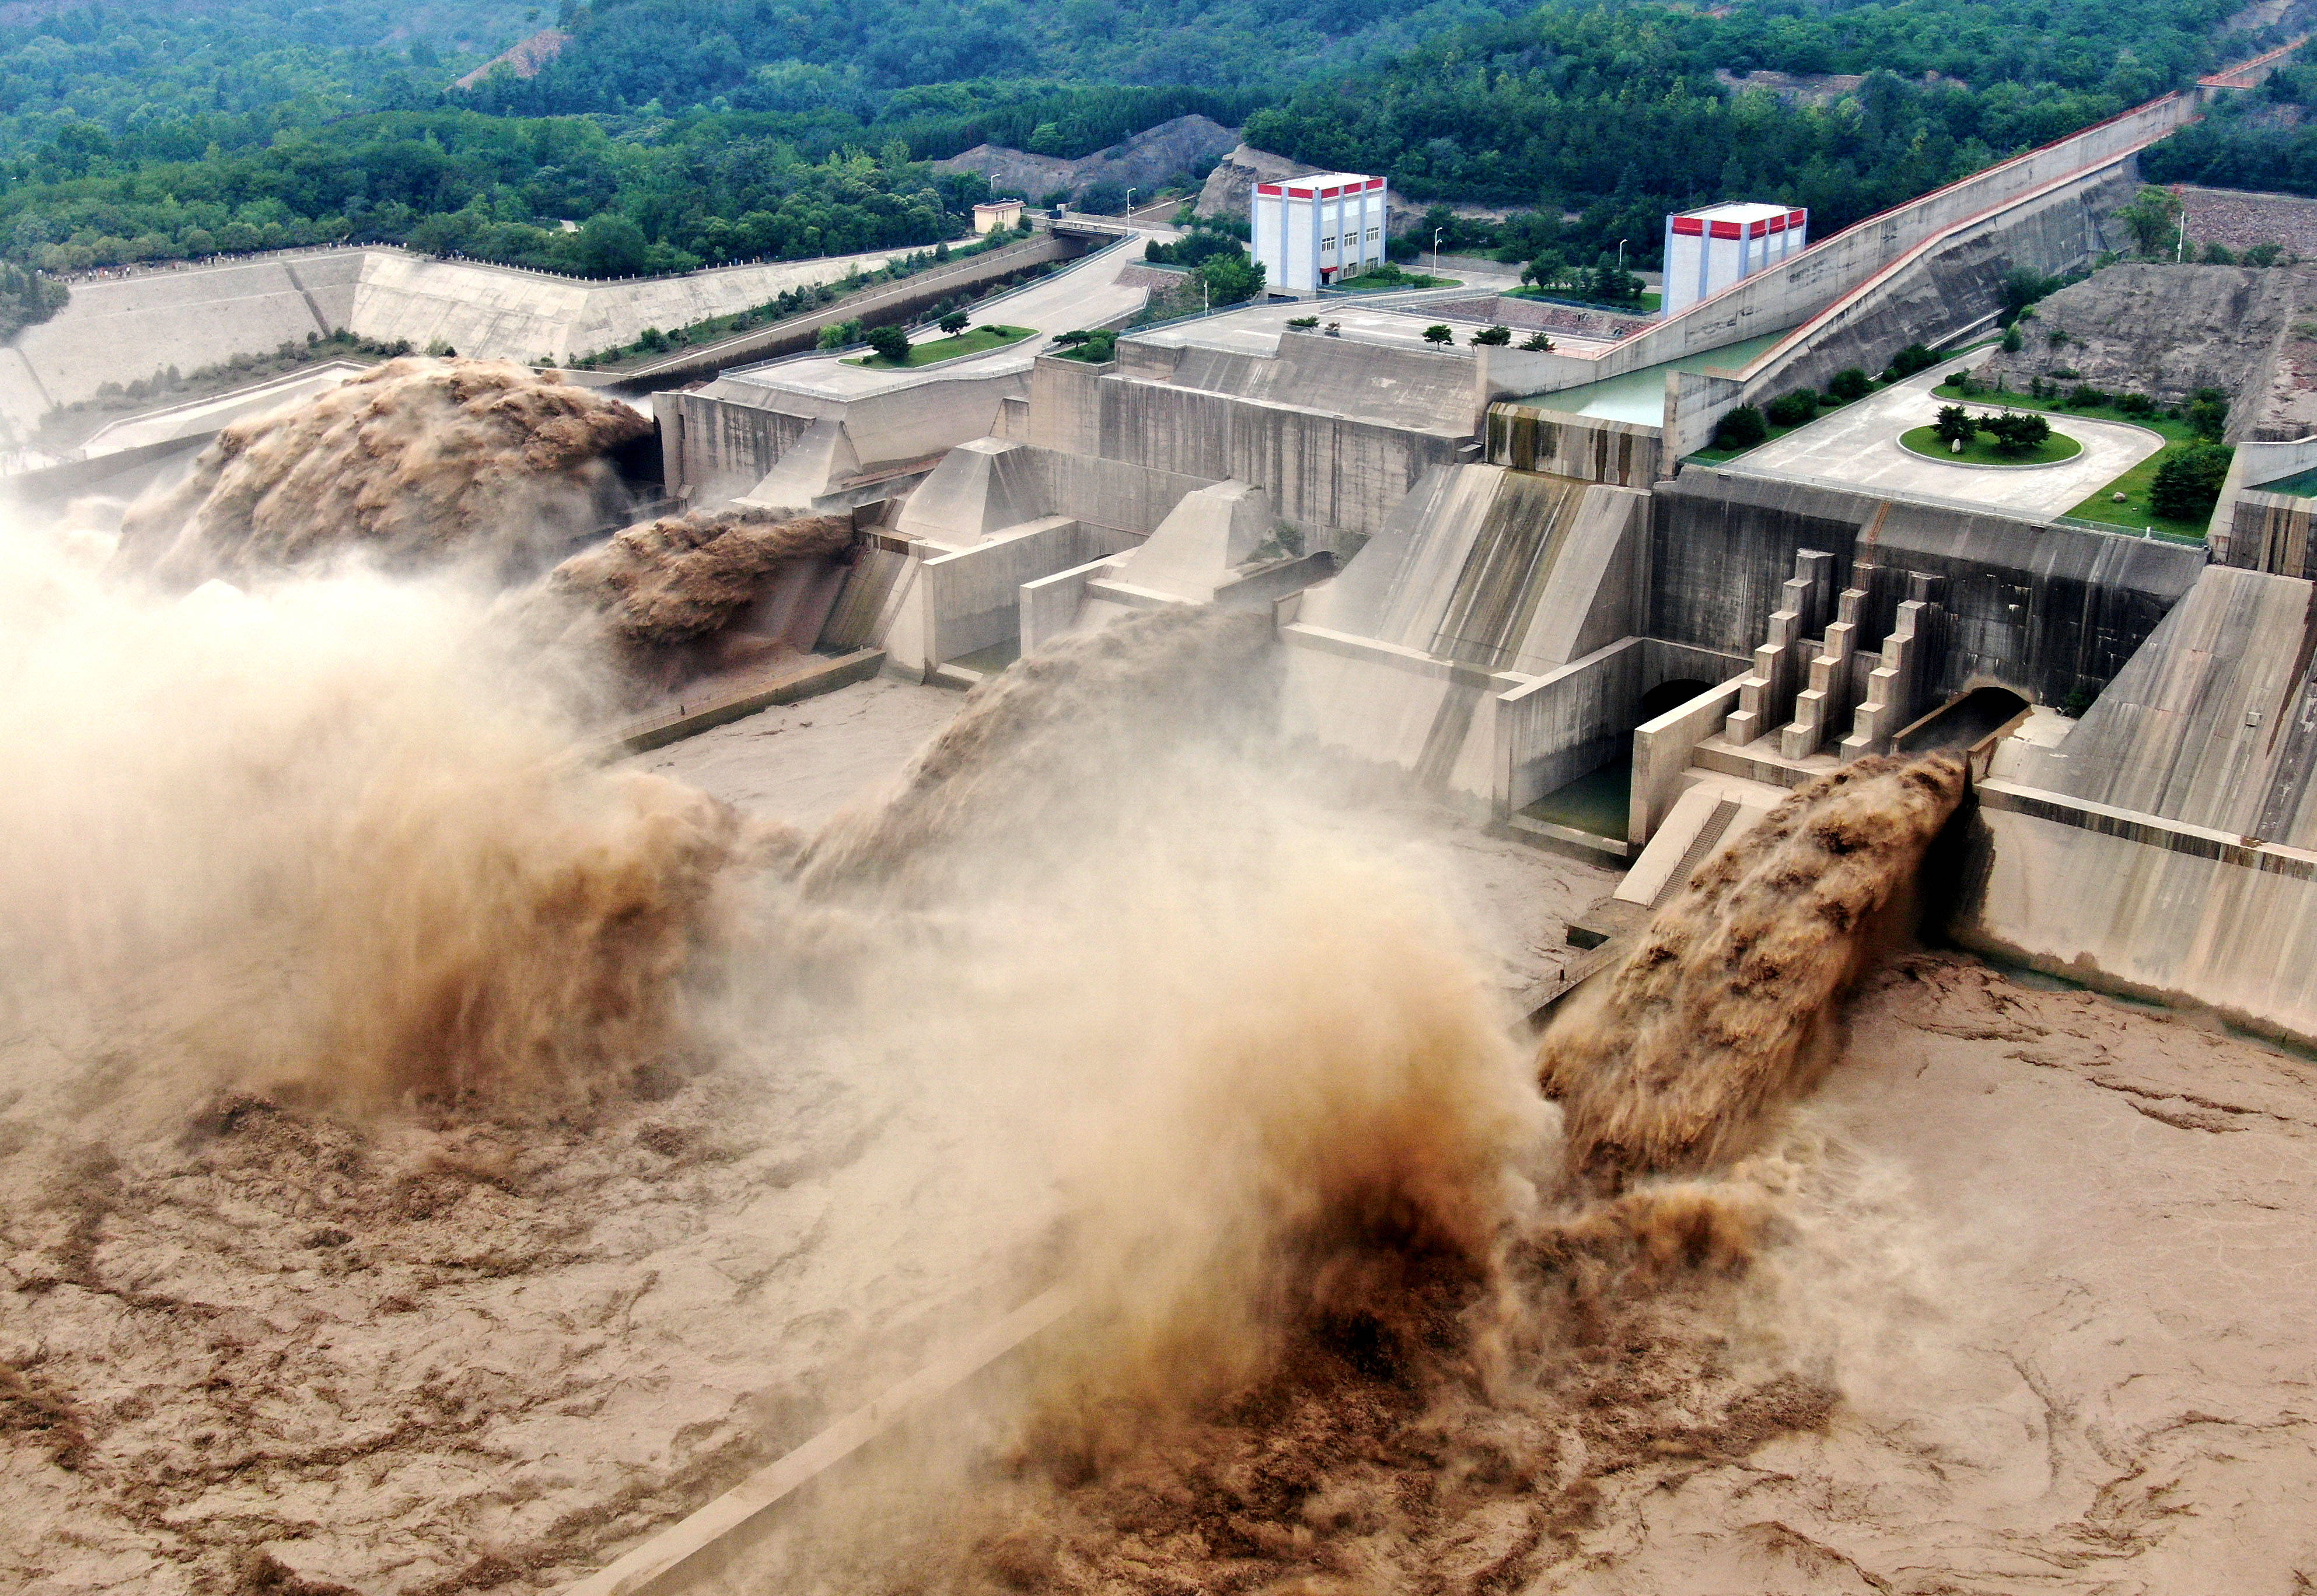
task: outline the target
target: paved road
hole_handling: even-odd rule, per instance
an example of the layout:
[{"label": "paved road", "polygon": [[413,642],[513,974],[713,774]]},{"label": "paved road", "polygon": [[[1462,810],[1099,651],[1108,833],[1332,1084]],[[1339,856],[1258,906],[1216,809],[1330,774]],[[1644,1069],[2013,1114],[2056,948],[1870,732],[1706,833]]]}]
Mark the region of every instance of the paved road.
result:
[{"label": "paved road", "polygon": [[[842,363],[854,355],[813,355],[757,370],[733,373],[735,379],[778,388],[847,397],[884,391],[938,375],[985,375],[1027,367],[1055,334],[1092,326],[1132,314],[1143,305],[1149,290],[1117,281],[1125,269],[1142,261],[1141,248],[1132,245],[1092,256],[1038,281],[1014,295],[971,311],[976,325],[992,322],[1032,327],[1045,334],[983,354],[908,370],[875,370]],[[1171,229],[1151,229],[1151,236],[1166,239],[1176,236]]]},{"label": "paved road", "polygon": [[[1140,336],[1159,345],[1218,349],[1230,352],[1268,355],[1275,352],[1287,320],[1315,316],[1324,324],[1339,323],[1344,337],[1368,343],[1421,350],[1434,348],[1422,338],[1425,328],[1438,320],[1458,330],[1457,349],[1467,348],[1470,333],[1484,324],[1428,314],[1409,314],[1423,309],[1422,296],[1392,296],[1383,299],[1259,304],[1194,321],[1178,322]],[[1589,353],[1609,347],[1609,341],[1584,339],[1555,331],[1551,335],[1557,350]]]},{"label": "paved road", "polygon": [[1928,424],[1946,401],[1929,393],[1958,362],[1951,361],[1844,408],[1741,457],[1739,463],[1751,469],[1828,478],[1863,486],[1916,492],[2039,516],[2061,515],[2164,446],[2160,435],[2130,425],[2053,415],[2053,425],[2084,444],[2082,452],[2070,460],[2036,468],[1976,467],[1924,459],[1901,449],[1896,439],[1908,429]]}]

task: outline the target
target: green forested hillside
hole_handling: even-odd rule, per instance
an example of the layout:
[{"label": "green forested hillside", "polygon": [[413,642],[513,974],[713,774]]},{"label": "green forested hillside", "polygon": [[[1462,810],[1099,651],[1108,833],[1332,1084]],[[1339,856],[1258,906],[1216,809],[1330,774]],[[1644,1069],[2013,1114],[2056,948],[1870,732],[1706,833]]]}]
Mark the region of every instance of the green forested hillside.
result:
[{"label": "green forested hillside", "polygon": [[40,4],[19,2],[0,9],[0,157],[13,156],[58,138],[138,131],[174,144],[174,156],[198,156],[213,142],[228,151],[263,142],[283,126],[311,125],[351,111],[431,103],[452,78],[541,24],[538,0],[177,0],[174,3]]},{"label": "green forested hillside", "polygon": [[[602,275],[926,243],[962,234],[980,180],[935,174],[924,163],[987,140],[1073,157],[1189,111],[1247,124],[1250,141],[1316,165],[1382,172],[1416,199],[1483,201],[1517,213],[1501,227],[1454,227],[1453,242],[1589,262],[1624,237],[1630,260],[1651,260],[1665,209],[1739,195],[1809,204],[1820,234],[2257,51],[2264,36],[2218,31],[2234,0],[1747,0],[1709,12],[1643,0],[1558,0],[1504,15],[1491,0],[1454,0],[1398,12],[1373,0],[568,0],[561,13],[363,0],[293,9],[283,0],[209,8],[189,1],[172,10],[6,8],[0,31],[0,255],[49,271],[293,244],[366,239]],[[2160,157],[2254,174],[2307,169],[2268,186],[2317,185],[2317,154],[2271,119],[2220,119]],[[529,83],[502,74],[466,92],[448,88],[453,71],[510,33],[560,20],[575,38]],[[1716,72],[1865,75],[1786,97],[1732,90]],[[2293,111],[2302,75],[2286,74],[2269,111]]]}]

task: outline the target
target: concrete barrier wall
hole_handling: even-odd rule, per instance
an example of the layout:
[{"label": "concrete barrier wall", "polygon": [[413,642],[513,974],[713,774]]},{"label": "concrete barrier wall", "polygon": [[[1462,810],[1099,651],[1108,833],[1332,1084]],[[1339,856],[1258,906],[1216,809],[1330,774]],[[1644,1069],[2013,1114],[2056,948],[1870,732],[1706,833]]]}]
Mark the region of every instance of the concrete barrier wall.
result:
[{"label": "concrete barrier wall", "polygon": [[1739,690],[1748,673],[1745,665],[1738,664],[1734,674],[1708,692],[1638,727],[1633,733],[1628,839],[1636,852],[1648,843],[1680,796],[1693,751],[1698,744],[1720,732],[1730,713],[1738,708]]},{"label": "concrete barrier wall", "polygon": [[925,560],[916,593],[923,611],[921,655],[894,662],[928,672],[945,662],[1020,637],[1021,588],[1029,582],[1137,547],[1141,539],[1117,531],[1052,517],[971,548]]},{"label": "concrete barrier wall", "polygon": [[1493,798],[1498,816],[1508,815],[1622,755],[1646,687],[1647,641],[1638,637],[1624,639],[1498,696],[1494,723],[1497,781]]},{"label": "concrete barrier wall", "polygon": [[1823,549],[1836,555],[1835,590],[1848,585],[1854,556],[1867,553],[1891,570],[1940,576],[1949,620],[1946,648],[1927,691],[1950,692],[1982,681],[2008,684],[2038,702],[2059,703],[2076,692],[2096,693],[2114,678],[2205,568],[2202,548],[2048,524],[1969,508],[1882,496],[1833,484],[1748,474],[1734,467],[1690,467],[1653,492],[1650,636],[1729,655],[1748,655],[1761,640],[1800,548]]}]

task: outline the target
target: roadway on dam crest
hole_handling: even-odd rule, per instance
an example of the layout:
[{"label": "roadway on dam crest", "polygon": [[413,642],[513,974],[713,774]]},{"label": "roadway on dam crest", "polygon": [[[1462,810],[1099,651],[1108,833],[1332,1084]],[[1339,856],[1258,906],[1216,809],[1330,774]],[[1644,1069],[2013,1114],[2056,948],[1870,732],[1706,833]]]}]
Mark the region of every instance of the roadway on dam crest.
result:
[{"label": "roadway on dam crest", "polygon": [[[1946,361],[1939,368],[1893,385],[1738,458],[1749,470],[1814,478],[1983,504],[1992,508],[2041,517],[2062,514],[2165,446],[2161,435],[2138,427],[2055,414],[2052,424],[2084,445],[2080,453],[2068,460],[2030,468],[1954,464],[1913,454],[1899,445],[1901,433],[1932,422],[1947,401],[1930,392],[1955,366]],[[1991,412],[2000,406],[1975,399],[1969,406],[1974,413]]]}]

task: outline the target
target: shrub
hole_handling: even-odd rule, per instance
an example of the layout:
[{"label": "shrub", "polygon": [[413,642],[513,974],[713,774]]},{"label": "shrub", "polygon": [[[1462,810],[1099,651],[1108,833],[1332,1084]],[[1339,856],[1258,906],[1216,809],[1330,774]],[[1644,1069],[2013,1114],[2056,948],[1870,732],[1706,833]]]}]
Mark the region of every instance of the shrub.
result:
[{"label": "shrub", "polygon": [[857,319],[850,319],[845,321],[823,326],[817,336],[817,347],[822,350],[839,349],[862,341],[863,334],[862,323]]},{"label": "shrub", "polygon": [[2052,435],[2049,423],[2043,415],[2031,412],[2008,412],[1984,421],[1982,425],[1994,439],[1998,451],[2012,454],[2026,454],[2046,441]]},{"label": "shrub", "polygon": [[2241,257],[2241,263],[2249,266],[2264,268],[2277,265],[2285,254],[2283,245],[2274,243],[2264,243],[2248,248]]},{"label": "shrub", "polygon": [[2152,416],[2158,408],[2154,400],[2145,394],[2126,393],[2118,395],[2115,401],[2116,409],[2125,415],[2134,416]]},{"label": "shrub", "polygon": [[1540,330],[1532,334],[1519,347],[1525,352],[1550,352],[1555,347],[1545,333]]},{"label": "shrub", "polygon": [[1957,441],[1968,442],[1979,431],[1979,424],[1961,405],[1942,406],[1935,418],[1934,430],[1941,443],[1951,447]]},{"label": "shrub", "polygon": [[1291,318],[1284,324],[1288,328],[1299,330],[1311,330],[1319,326],[1319,318],[1315,316]]},{"label": "shrub", "polygon": [[2072,389],[2067,397],[2066,403],[2071,408],[2094,408],[2105,406],[2110,403],[2111,395],[2089,384],[2081,384]]},{"label": "shrub", "polygon": [[1828,382],[1828,393],[1838,402],[1850,402],[1866,397],[1872,390],[1872,381],[1861,368],[1849,368],[1837,372]]},{"label": "shrub", "polygon": [[938,325],[942,332],[953,337],[962,334],[970,325],[970,316],[962,310],[953,310],[941,317]]},{"label": "shrub", "polygon": [[1966,396],[1977,391],[1979,387],[1968,369],[1952,371],[1946,378],[1943,385]]},{"label": "shrub", "polygon": [[906,332],[898,326],[883,325],[868,330],[865,340],[876,355],[897,366],[906,362],[910,346]]},{"label": "shrub", "polygon": [[1511,341],[1510,329],[1501,325],[1494,325],[1477,332],[1471,336],[1470,343],[1475,346],[1498,347],[1508,345]]},{"label": "shrub", "polygon": [[2220,265],[2233,265],[2238,263],[2237,257],[2223,245],[2214,242],[2206,245],[2201,256],[2203,263]]},{"label": "shrub", "polygon": [[2151,507],[2157,515],[2178,521],[2194,522],[2210,514],[2231,464],[2233,450],[2224,445],[2199,441],[2178,448],[2169,452],[2156,470],[2150,494]]},{"label": "shrub", "polygon": [[1938,357],[1924,345],[1918,343],[1908,345],[1892,356],[1885,376],[1894,380],[1920,372],[1938,363]]},{"label": "shrub", "polygon": [[1714,447],[1724,450],[1745,450],[1757,446],[1766,441],[1768,428],[1762,412],[1752,406],[1743,406],[1725,415],[1719,423],[1713,436]]},{"label": "shrub", "polygon": [[1428,343],[1443,346],[1453,343],[1453,330],[1444,324],[1435,324],[1426,328],[1422,335]]},{"label": "shrub", "polygon": [[2224,431],[2229,407],[2226,396],[2220,389],[2198,389],[2183,410],[2183,418],[2200,437],[2217,442]]},{"label": "shrub", "polygon": [[1799,426],[1812,420],[1819,409],[1819,397],[1812,389],[1796,389],[1772,400],[1767,410],[1767,419],[1772,424],[1783,427]]},{"label": "shrub", "polygon": [[2004,353],[2018,353],[2023,347],[2024,341],[2017,326],[2007,328],[1999,346]]}]

